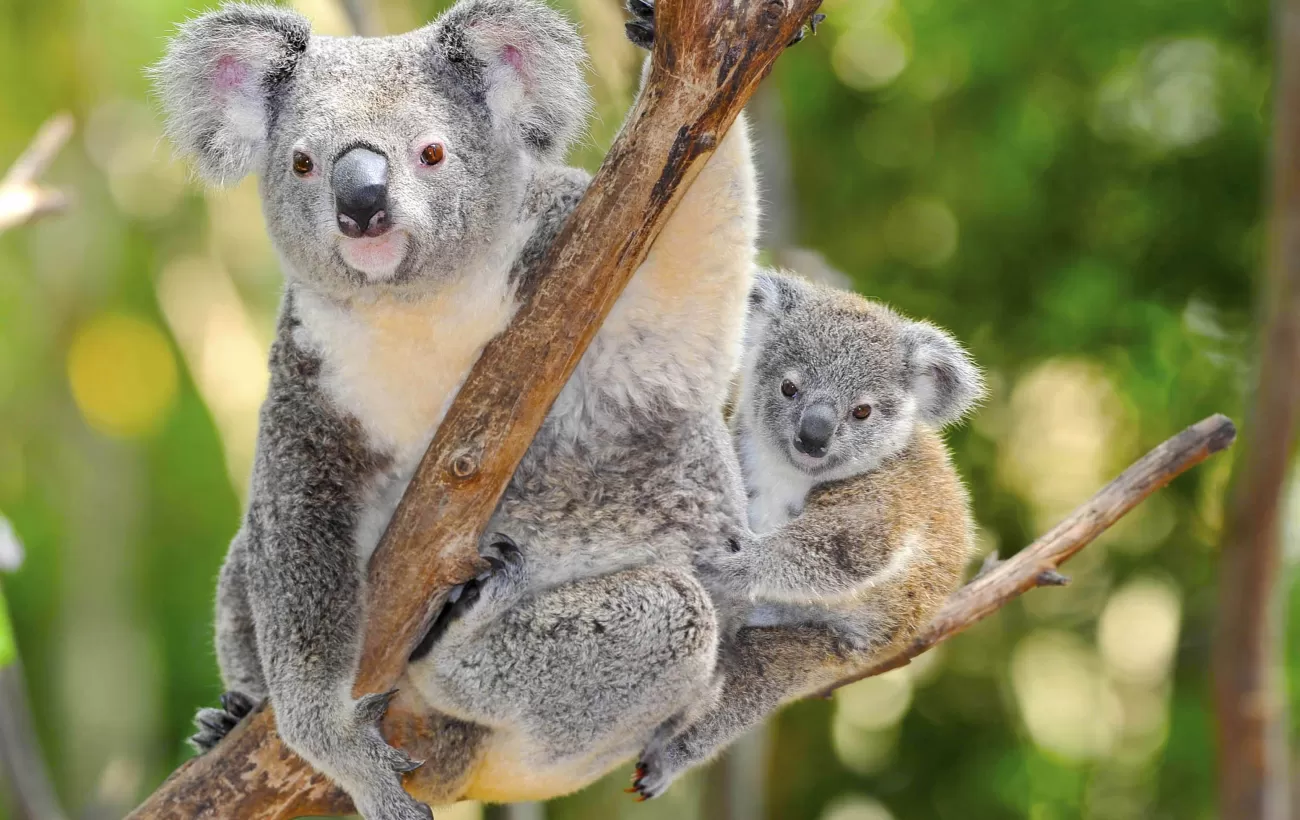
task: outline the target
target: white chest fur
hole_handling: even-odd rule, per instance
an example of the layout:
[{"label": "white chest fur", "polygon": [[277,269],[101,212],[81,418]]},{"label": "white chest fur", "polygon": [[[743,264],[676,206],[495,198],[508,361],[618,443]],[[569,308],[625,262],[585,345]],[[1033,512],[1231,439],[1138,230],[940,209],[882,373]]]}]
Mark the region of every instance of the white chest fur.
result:
[{"label": "white chest fur", "polygon": [[502,253],[499,264],[484,266],[479,273],[467,275],[458,283],[419,299],[401,299],[390,296],[364,295],[342,303],[305,290],[297,292],[294,307],[301,324],[295,341],[321,358],[321,388],[337,410],[358,420],[371,449],[393,458],[392,469],[365,490],[367,499],[353,539],[363,561],[372,553],[420,459],[449,406],[486,343],[505,328],[517,306],[508,276],[514,253]]},{"label": "white chest fur", "polygon": [[497,281],[469,281],[414,302],[383,296],[341,304],[311,293],[300,293],[295,304],[301,323],[298,342],[322,357],[321,386],[336,408],[358,420],[373,450],[391,455],[399,463],[423,451],[484,345],[505,327],[515,308],[514,301],[503,274]]},{"label": "white chest fur", "polygon": [[749,495],[748,514],[751,529],[758,534],[768,532],[785,524],[800,512],[813,485],[811,478],[795,468],[779,454],[772,451],[771,446],[745,434],[740,441],[739,454]]}]

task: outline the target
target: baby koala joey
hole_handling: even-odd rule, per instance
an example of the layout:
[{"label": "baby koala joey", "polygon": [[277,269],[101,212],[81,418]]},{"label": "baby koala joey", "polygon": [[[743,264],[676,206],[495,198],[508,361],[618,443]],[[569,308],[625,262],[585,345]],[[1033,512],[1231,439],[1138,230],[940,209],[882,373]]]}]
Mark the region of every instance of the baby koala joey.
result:
[{"label": "baby koala joey", "polygon": [[644,751],[633,786],[643,797],[657,796],[683,771],[705,761],[781,705],[824,688],[895,653],[922,628],[957,587],[972,546],[972,520],[968,496],[937,431],[962,417],[983,395],[982,377],[967,353],[951,336],[931,324],[909,320],[879,303],[778,273],[762,272],[751,291],[741,378],[732,418],[733,434],[749,498],[748,513],[754,537],[697,557],[700,576],[715,595],[740,597],[749,606],[742,626],[724,641],[718,662],[724,688],[714,707],[687,727],[665,727]]}]

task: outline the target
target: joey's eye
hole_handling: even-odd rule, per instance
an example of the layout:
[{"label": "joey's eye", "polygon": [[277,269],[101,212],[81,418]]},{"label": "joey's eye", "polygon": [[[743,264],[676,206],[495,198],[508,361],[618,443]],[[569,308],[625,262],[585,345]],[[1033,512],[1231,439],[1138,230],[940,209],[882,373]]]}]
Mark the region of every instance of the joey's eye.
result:
[{"label": "joey's eye", "polygon": [[431,143],[424,148],[420,155],[421,163],[427,166],[434,166],[443,161],[445,154],[444,146],[440,143]]},{"label": "joey's eye", "polygon": [[314,167],[312,159],[306,154],[296,150],[293,154],[292,167],[294,172],[299,176],[305,176],[311,173]]},{"label": "joey's eye", "polygon": [[852,409],[852,417],[859,420],[865,420],[870,416],[872,409],[869,404],[861,404]]},{"label": "joey's eye", "polygon": [[783,381],[781,388],[781,394],[787,398],[794,398],[798,393],[798,388],[791,380],[787,379]]}]

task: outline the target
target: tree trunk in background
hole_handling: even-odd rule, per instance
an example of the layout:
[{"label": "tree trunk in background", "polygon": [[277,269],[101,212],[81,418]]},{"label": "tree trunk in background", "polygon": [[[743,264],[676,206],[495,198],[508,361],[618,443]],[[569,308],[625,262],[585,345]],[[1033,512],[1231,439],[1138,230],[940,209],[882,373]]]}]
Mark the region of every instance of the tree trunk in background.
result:
[{"label": "tree trunk in background", "polygon": [[1263,289],[1258,383],[1248,421],[1223,539],[1219,620],[1214,657],[1215,701],[1218,724],[1220,816],[1228,820],[1288,820],[1290,797],[1286,710],[1283,685],[1282,554],[1280,518],[1300,407],[1300,0],[1278,0],[1274,9],[1275,88],[1269,252]]}]

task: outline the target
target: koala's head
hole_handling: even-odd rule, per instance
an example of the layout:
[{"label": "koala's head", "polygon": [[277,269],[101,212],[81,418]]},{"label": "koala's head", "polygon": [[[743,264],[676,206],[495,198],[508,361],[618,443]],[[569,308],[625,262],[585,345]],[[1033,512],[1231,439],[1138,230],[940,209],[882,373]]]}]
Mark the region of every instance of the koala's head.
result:
[{"label": "koala's head", "polygon": [[886,307],[854,294],[819,286],[782,274],[762,271],[754,281],[747,320],[745,365],[739,410],[741,421],[766,448],[777,451],[801,471],[828,481],[869,470],[904,447],[919,423],[937,429],[960,418],[983,396],[982,376],[964,349],[949,334],[927,323],[908,320]]},{"label": "koala's head", "polygon": [[166,115],[168,136],[207,181],[222,186],[257,172],[269,232],[293,279],[344,294],[368,286],[408,289],[442,285],[512,234],[535,165],[559,162],[583,126],[590,102],[582,71],[586,53],[572,24],[534,0],[462,0],[431,24],[401,36],[375,38],[314,36],[302,15],[272,6],[231,4],[182,25],[152,74]]}]

